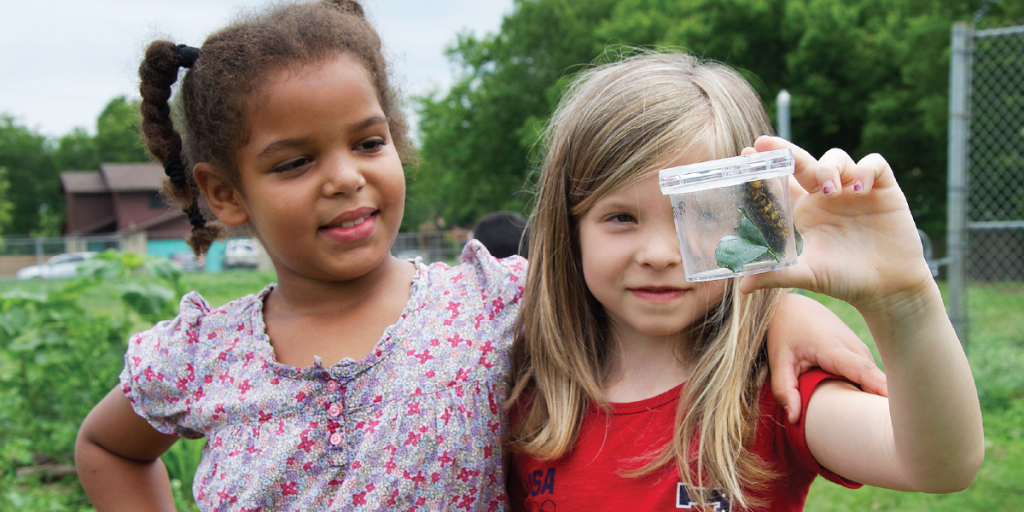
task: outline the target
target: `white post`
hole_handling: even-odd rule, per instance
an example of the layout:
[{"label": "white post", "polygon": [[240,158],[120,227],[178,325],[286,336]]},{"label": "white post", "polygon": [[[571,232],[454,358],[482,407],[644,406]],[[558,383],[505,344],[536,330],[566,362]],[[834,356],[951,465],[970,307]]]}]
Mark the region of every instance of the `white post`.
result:
[{"label": "white post", "polygon": [[791,140],[790,119],[790,107],[791,97],[787,90],[782,89],[777,96],[777,120],[778,136],[787,140]]},{"label": "white post", "polygon": [[949,317],[966,352],[968,341],[967,286],[966,260],[968,253],[967,227],[968,161],[968,143],[970,123],[970,88],[973,32],[970,26],[963,22],[957,22],[952,29],[949,98],[948,143],[948,178],[947,255],[949,263],[948,275]]}]

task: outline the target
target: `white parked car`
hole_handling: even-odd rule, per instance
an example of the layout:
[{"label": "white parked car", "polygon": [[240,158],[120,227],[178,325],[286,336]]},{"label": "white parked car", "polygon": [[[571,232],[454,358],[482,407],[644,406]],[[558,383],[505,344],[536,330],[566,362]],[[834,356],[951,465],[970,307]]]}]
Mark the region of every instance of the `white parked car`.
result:
[{"label": "white parked car", "polygon": [[227,241],[222,264],[223,269],[245,268],[256,269],[259,264],[259,250],[255,241],[250,239],[233,239]]},{"label": "white parked car", "polygon": [[40,265],[34,265],[20,269],[16,274],[16,279],[29,279],[33,278],[56,279],[69,278],[76,277],[79,265],[86,260],[96,255],[96,252],[76,252],[57,255],[50,258],[44,263]]}]

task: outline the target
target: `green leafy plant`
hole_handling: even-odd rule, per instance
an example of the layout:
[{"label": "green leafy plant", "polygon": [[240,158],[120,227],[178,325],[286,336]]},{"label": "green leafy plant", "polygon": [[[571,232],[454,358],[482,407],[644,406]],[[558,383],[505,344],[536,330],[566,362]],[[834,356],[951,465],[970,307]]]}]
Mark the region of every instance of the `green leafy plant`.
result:
[{"label": "green leafy plant", "polygon": [[777,262],[781,261],[780,255],[770,247],[764,234],[754,224],[743,207],[738,207],[741,217],[739,226],[735,229],[736,235],[725,235],[720,241],[715,251],[716,261],[720,267],[728,268],[734,272],[740,271],[744,265],[759,260],[767,253]]},{"label": "green leafy plant", "polygon": [[176,443],[161,457],[168,472],[172,487],[172,492],[177,510],[182,511],[198,510],[193,499],[192,486],[196,470],[200,462],[206,439],[182,439]]},{"label": "green leafy plant", "polygon": [[[0,294],[0,490],[0,510],[58,510],[55,505],[36,506],[33,490],[40,482],[63,478],[73,464],[74,442],[79,425],[91,408],[117,384],[128,336],[133,331],[176,314],[176,298],[181,295],[180,271],[164,259],[108,251],[99,255],[83,267],[80,277],[37,291],[29,287],[20,287]],[[87,500],[79,490],[68,502],[86,504]]]},{"label": "green leafy plant", "polygon": [[[742,270],[743,266],[749,263],[761,260],[766,253],[776,262],[781,262],[782,258],[776,251],[771,248],[764,233],[756,227],[743,207],[738,207],[741,217],[739,226],[735,229],[736,235],[727,235],[721,238],[715,252],[716,261],[720,267],[727,268],[735,272]],[[798,255],[802,253],[803,241],[800,233],[794,229],[796,249]]]}]

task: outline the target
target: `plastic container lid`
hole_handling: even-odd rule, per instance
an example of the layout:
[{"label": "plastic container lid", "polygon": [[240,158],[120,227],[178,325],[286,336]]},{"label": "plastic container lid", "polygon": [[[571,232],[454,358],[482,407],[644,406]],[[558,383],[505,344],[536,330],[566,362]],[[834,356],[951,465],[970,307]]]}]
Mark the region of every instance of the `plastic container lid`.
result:
[{"label": "plastic container lid", "polygon": [[730,186],[756,180],[766,179],[794,173],[794,158],[790,149],[782,149],[668,168],[659,171],[659,181],[663,195],[695,192],[715,188]]}]

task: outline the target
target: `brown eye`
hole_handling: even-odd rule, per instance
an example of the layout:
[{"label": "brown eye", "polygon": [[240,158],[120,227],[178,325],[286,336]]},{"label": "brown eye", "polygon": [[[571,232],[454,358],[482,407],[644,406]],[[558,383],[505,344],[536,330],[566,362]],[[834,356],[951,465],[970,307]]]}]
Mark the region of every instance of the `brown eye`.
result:
[{"label": "brown eye", "polygon": [[282,173],[286,172],[302,167],[313,160],[305,157],[295,158],[296,159],[289,160],[273,169],[273,173]]},{"label": "brown eye", "polygon": [[371,140],[365,141],[356,146],[356,150],[364,151],[368,151],[372,152],[380,149],[386,145],[386,141],[378,139]]}]

